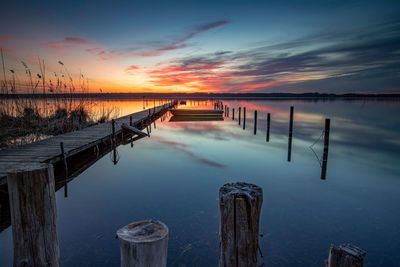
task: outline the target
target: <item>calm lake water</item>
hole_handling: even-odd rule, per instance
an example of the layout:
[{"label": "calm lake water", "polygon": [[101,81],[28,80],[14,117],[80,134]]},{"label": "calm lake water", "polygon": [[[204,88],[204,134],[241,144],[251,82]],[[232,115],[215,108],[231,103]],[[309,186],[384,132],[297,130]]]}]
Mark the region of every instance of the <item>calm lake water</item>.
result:
[{"label": "calm lake water", "polygon": [[[134,146],[122,145],[117,148],[119,160],[115,166],[109,153],[68,184],[68,197],[64,198],[63,189],[56,192],[58,232],[61,253],[60,266],[120,266],[119,241],[114,238],[118,229],[131,222],[146,219],[162,220],[169,228],[168,266],[218,266],[218,239],[219,217],[218,189],[225,183],[243,181],[262,186],[264,199],[261,212],[260,247],[264,257],[260,260],[268,266],[322,266],[331,244],[351,243],[367,251],[365,266],[397,266],[400,261],[400,214],[399,210],[400,196],[400,101],[307,101],[287,100],[283,101],[223,101],[230,109],[247,106],[246,129],[238,125],[237,114],[222,121],[182,122],[156,121],[156,127],[152,126],[151,137],[134,141]],[[0,266],[12,266],[12,232],[10,226],[0,234]],[[323,131],[325,118],[331,118],[330,144],[326,180],[321,180],[320,159],[323,151]],[[291,161],[287,161],[288,146],[289,106],[294,106],[293,141]],[[120,116],[142,108],[142,101],[124,101]],[[271,126],[270,141],[266,142],[266,115],[271,112]],[[211,103],[187,101],[187,106],[212,107]],[[254,110],[258,110],[258,131],[254,136]]]}]

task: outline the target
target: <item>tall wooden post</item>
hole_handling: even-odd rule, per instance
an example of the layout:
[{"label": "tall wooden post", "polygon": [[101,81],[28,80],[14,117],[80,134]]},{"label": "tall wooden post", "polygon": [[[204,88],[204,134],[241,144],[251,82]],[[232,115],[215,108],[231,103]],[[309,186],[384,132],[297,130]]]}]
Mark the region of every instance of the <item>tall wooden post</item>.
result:
[{"label": "tall wooden post", "polygon": [[227,114],[227,106],[225,105],[224,115],[226,118]]},{"label": "tall wooden post", "polygon": [[269,142],[270,136],[270,113],[268,113],[267,116],[267,122],[266,137],[266,141]]},{"label": "tall wooden post", "polygon": [[330,120],[328,117],[325,121],[324,141],[324,146],[322,163],[321,178],[321,179],[325,180],[326,179],[326,175],[328,158],[329,141],[330,127]]},{"label": "tall wooden post", "polygon": [[255,110],[254,113],[254,135],[256,135],[257,129],[257,110]]},{"label": "tall wooden post", "polygon": [[235,110],[236,109],[232,108],[232,120],[234,120],[235,114]]},{"label": "tall wooden post", "polygon": [[289,131],[288,148],[288,156],[287,161],[290,162],[291,160],[292,141],[293,125],[293,112],[294,108],[292,105],[290,108],[290,114]]},{"label": "tall wooden post", "polygon": [[59,252],[59,248],[56,225],[56,209],[55,186],[53,166],[45,164],[27,164],[22,166],[8,174],[7,178],[11,216],[14,251],[14,267],[31,266],[58,266]]},{"label": "tall wooden post", "polygon": [[120,241],[121,263],[121,267],[165,267],[167,262],[168,232],[168,227],[163,223],[159,221],[146,220],[144,221],[135,222],[125,226],[117,231],[117,237]]},{"label": "tall wooden post", "polygon": [[366,256],[366,252],[359,248],[353,245],[349,244],[344,244],[346,245],[341,245],[337,248],[331,245],[328,258],[325,262],[324,266],[327,267],[362,267],[364,262],[364,257]]},{"label": "tall wooden post", "polygon": [[246,120],[246,107],[243,107],[243,130],[245,130]]},{"label": "tall wooden post", "polygon": [[240,125],[241,121],[241,107],[239,107],[238,121],[238,125]]},{"label": "tall wooden post", "polygon": [[130,124],[128,125],[132,126],[133,125],[132,120],[132,116],[130,116]]},{"label": "tall wooden post", "polygon": [[246,183],[239,182],[237,183],[226,184],[220,188],[219,192],[220,214],[220,242],[219,267],[230,266],[257,266],[258,241],[259,233],[259,221],[261,208],[263,197],[261,188],[255,185]]}]

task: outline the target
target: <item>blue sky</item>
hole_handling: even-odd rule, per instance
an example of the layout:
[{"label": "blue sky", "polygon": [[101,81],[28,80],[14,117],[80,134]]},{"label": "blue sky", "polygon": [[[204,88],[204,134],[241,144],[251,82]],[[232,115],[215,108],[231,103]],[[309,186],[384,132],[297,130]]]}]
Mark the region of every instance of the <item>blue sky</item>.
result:
[{"label": "blue sky", "polygon": [[[63,73],[68,72],[75,78],[81,71],[90,81],[90,91],[137,92],[321,92],[325,93],[374,92],[400,92],[400,1],[129,1],[125,2],[111,1],[36,1],[32,2],[6,1],[1,18],[0,43],[6,60],[7,80],[11,80],[10,68],[15,71],[20,85],[20,90],[24,90],[25,68],[20,62],[25,61],[32,73],[38,72],[38,57],[45,60],[48,72]],[[61,61],[66,65],[60,66],[57,61]]]}]

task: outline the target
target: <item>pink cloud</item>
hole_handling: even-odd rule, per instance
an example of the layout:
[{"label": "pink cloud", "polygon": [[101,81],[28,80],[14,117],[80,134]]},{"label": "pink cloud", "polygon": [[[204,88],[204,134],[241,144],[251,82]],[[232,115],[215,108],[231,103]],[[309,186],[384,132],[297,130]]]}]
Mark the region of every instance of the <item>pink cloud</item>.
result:
[{"label": "pink cloud", "polygon": [[60,41],[56,41],[42,42],[41,44],[48,47],[55,49],[61,49],[70,48],[76,46],[90,45],[91,43],[82,38],[76,37],[67,37]]},{"label": "pink cloud", "polygon": [[1,36],[0,38],[0,42],[6,42],[11,40],[12,38],[8,36]]},{"label": "pink cloud", "polygon": [[132,65],[130,66],[126,68],[125,67],[125,71],[124,69],[125,73],[130,74],[128,75],[133,75],[135,71],[139,69],[139,67],[134,65]]}]

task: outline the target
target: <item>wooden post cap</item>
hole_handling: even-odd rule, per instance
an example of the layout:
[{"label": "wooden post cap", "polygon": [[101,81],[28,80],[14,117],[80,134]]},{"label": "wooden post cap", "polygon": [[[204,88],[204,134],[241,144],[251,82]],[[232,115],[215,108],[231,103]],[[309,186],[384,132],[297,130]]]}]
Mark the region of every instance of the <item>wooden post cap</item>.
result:
[{"label": "wooden post cap", "polygon": [[159,221],[147,220],[142,220],[144,221],[135,222],[127,225],[117,231],[117,236],[118,238],[130,243],[138,243],[155,242],[159,240],[164,239],[168,234],[168,227],[163,223]]},{"label": "wooden post cap", "polygon": [[37,171],[44,170],[50,167],[50,165],[45,163],[33,162],[31,163],[22,163],[18,165],[14,166],[7,171],[8,174],[18,173],[27,172]]},{"label": "wooden post cap", "polygon": [[220,189],[219,193],[220,199],[223,198],[231,198],[232,196],[245,198],[253,199],[257,198],[262,197],[262,188],[256,185],[243,182],[238,182],[234,183],[230,183],[223,185]]}]

